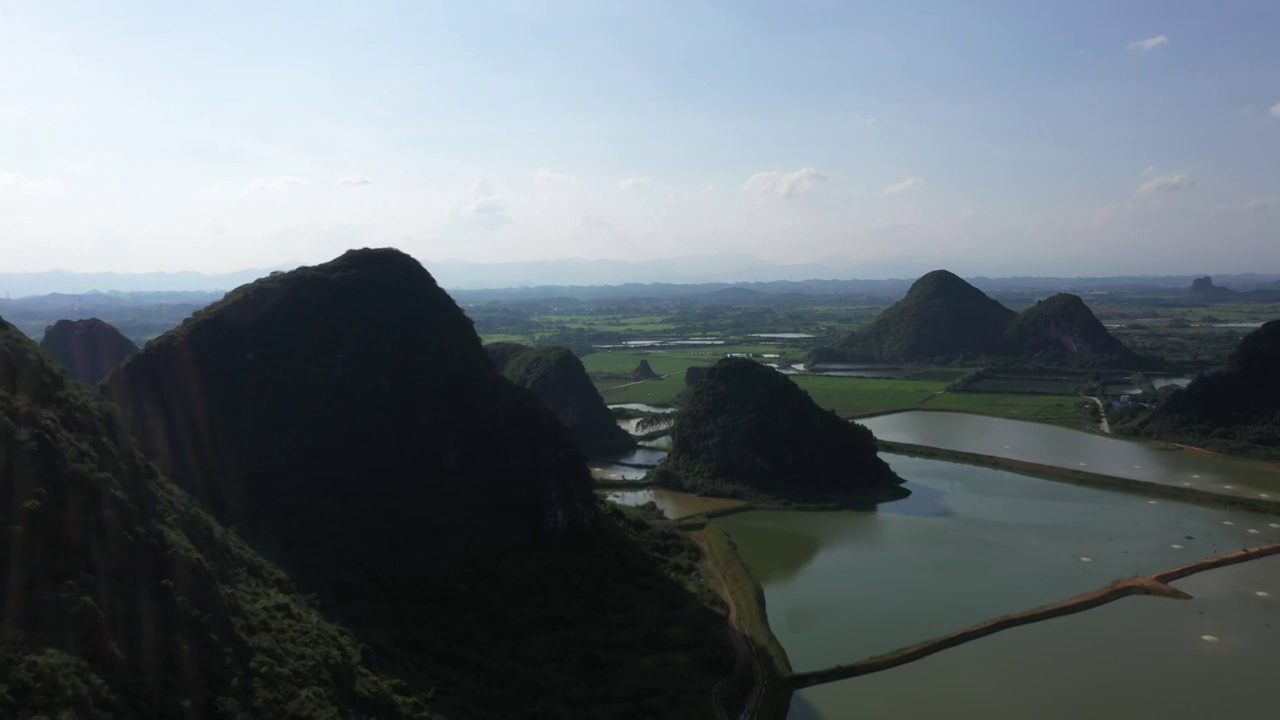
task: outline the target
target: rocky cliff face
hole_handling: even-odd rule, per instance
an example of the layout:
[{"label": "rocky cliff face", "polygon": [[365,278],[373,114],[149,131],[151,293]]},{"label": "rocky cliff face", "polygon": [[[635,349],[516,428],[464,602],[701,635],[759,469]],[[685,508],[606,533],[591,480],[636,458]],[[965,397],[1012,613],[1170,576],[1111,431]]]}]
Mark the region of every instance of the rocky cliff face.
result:
[{"label": "rocky cliff face", "polygon": [[417,261],[395,250],[357,250],[324,264],[277,274],[242,287],[153,342],[110,375],[103,386],[143,448],[208,507],[284,565],[305,588],[322,590],[424,571],[476,543],[524,543],[540,535],[573,532],[587,525],[594,514],[590,477],[567,431],[530,391],[508,383],[497,372],[465,315]]},{"label": "rocky cliff face", "polygon": [[6,578],[0,609],[7,635],[0,644],[0,717],[91,719],[294,717],[429,718],[421,706],[398,694],[394,682],[368,669],[354,640],[297,596],[288,577],[211,519],[134,448],[113,407],[76,382],[14,327],[0,320],[0,513],[7,528],[0,535],[0,577]]},{"label": "rocky cliff face", "polygon": [[72,377],[91,385],[96,385],[112,370],[117,367],[138,350],[137,346],[112,326],[101,320],[94,318],[85,320],[60,320],[46,330],[41,346],[63,365]]},{"label": "rocky cliff face", "polygon": [[624,452],[634,447],[635,441],[626,431],[619,427],[592,382],[580,360],[568,348],[556,347],[535,348],[513,343],[496,343],[487,347],[495,364],[508,380],[533,392],[569,430],[581,451],[587,456],[606,456]]},{"label": "rocky cliff face", "polygon": [[1136,367],[1139,363],[1138,356],[1108,332],[1079,296],[1062,293],[1041,301],[1021,313],[1011,321],[1006,333],[1010,346],[1017,349],[1024,355],[1082,365]]},{"label": "rocky cliff face", "polygon": [[671,487],[728,496],[757,496],[809,501],[880,500],[906,496],[901,481],[878,455],[872,431],[818,407],[807,394],[783,374],[750,360],[734,358],[721,360],[685,392],[673,427],[672,449],[666,461],[654,472],[655,481]]}]

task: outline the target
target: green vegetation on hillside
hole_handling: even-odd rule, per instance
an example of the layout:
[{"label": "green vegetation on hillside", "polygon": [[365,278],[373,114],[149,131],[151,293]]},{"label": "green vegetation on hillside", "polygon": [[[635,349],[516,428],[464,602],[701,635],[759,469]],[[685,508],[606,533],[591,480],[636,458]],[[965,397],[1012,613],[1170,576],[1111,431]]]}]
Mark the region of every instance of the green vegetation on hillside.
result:
[{"label": "green vegetation on hillside", "polygon": [[864,328],[853,332],[836,342],[834,347],[816,349],[812,358],[816,361],[832,361],[847,359],[883,362],[929,362],[940,365],[947,360],[1005,355],[1009,351],[1005,330],[1015,313],[957,276],[945,270],[936,270],[925,275],[915,282],[904,298],[887,309]]},{"label": "green vegetation on hillside", "polygon": [[940,270],[928,273],[913,284],[906,296],[879,315],[870,324],[841,338],[832,346],[815,348],[811,356],[815,363],[854,361],[933,364],[991,362],[998,358],[1061,364],[1072,366],[1135,367],[1140,364],[1139,358],[1108,332],[1079,297],[1061,292],[1017,314],[952,273]]},{"label": "green vegetation on hillside", "polygon": [[98,319],[78,320],[79,321],[60,320],[46,330],[40,346],[61,363],[72,377],[91,385],[96,385],[112,370],[117,367],[138,349],[136,345],[112,326]]},{"label": "green vegetation on hillside", "polygon": [[357,641],[296,594],[288,577],[211,519],[133,448],[114,408],[68,377],[55,362],[12,326],[0,320],[0,512],[7,528],[0,536],[0,574],[7,582],[0,610],[6,633],[0,644],[0,716],[8,718],[82,718],[126,720],[161,718],[427,718],[424,704],[407,696],[403,684],[372,670]]},{"label": "green vegetation on hillside", "polygon": [[905,496],[901,481],[877,455],[874,435],[863,426],[842,420],[834,412],[821,410],[789,377],[748,359],[730,358],[717,363],[683,395],[672,433],[672,449],[666,461],[651,474],[656,483],[675,488],[725,496],[757,496],[801,500],[870,500]]},{"label": "green vegetation on hillside", "polygon": [[635,441],[628,433],[619,427],[590,380],[580,360],[568,348],[550,347],[534,348],[513,343],[499,343],[486,347],[496,367],[510,381],[533,392],[569,430],[578,446],[586,456],[601,456],[622,453],[634,447]]},{"label": "green vegetation on hillside", "polygon": [[1267,323],[1244,337],[1219,370],[1198,376],[1185,388],[1170,390],[1163,394],[1153,411],[1146,413],[1139,409],[1118,415],[1119,430],[1243,454],[1280,459],[1280,371],[1280,320]]},{"label": "green vegetation on hillside", "polygon": [[364,580],[420,572],[478,539],[524,541],[540,533],[572,532],[587,525],[594,513],[590,476],[567,430],[532,393],[499,376],[466,317],[416,260],[392,250],[354,250],[331,262],[269,277],[239,288],[143,349],[108,377],[104,387],[121,408],[127,426],[164,470],[228,523],[280,562],[304,589],[324,593]]},{"label": "green vegetation on hillside", "polygon": [[1137,355],[1109,333],[1078,295],[1059,293],[1037,303],[1014,317],[1007,327],[1006,333],[1010,346],[1017,349],[1025,356],[1030,356],[1041,362],[1059,362],[1067,365],[1137,367],[1142,363]]}]

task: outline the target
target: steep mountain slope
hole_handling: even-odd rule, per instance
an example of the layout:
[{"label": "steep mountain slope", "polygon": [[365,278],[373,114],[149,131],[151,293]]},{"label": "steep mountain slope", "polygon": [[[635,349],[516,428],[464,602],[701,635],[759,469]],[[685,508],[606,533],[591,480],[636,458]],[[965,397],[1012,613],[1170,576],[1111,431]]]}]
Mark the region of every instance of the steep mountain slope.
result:
[{"label": "steep mountain slope", "polygon": [[1015,313],[949,271],[935,270],[915,281],[905,297],[887,309],[864,328],[854,331],[837,342],[834,348],[815,351],[814,359],[819,361],[841,359],[887,362],[928,362],[952,358],[1007,355],[1010,351],[1004,332]]},{"label": "steep mountain slope", "polygon": [[711,367],[704,377],[686,390],[675,419],[670,456],[652,473],[656,482],[671,487],[728,496],[757,496],[814,501],[878,500],[905,496],[908,492],[899,486],[901,481],[878,455],[874,436],[866,427],[840,419],[835,413],[819,408],[808,395],[784,374],[748,359],[728,357]]},{"label": "steep mountain slope", "polygon": [[475,541],[523,542],[543,533],[571,532],[586,526],[594,513],[590,477],[566,430],[533,394],[500,378],[465,315],[417,261],[395,250],[358,250],[324,264],[276,274],[240,288],[151,343],[108,377],[104,386],[142,447],[216,513],[283,565],[306,589],[329,590],[334,584],[419,572]]},{"label": "steep mountain slope", "polygon": [[581,451],[588,456],[612,455],[624,452],[634,447],[635,442],[631,435],[618,426],[580,361],[568,348],[556,347],[535,348],[515,343],[495,343],[486,347],[497,368],[509,380],[518,386],[531,390],[569,430]]},{"label": "steep mountain slope", "polygon": [[326,621],[296,594],[288,577],[195,507],[190,498],[164,478],[128,441],[114,408],[65,375],[56,363],[11,325],[0,320],[0,511],[7,529],[0,536],[0,577],[6,578],[0,616],[7,633],[0,643],[0,716],[8,718],[82,718],[126,720],[162,718],[428,718],[420,702],[401,696],[397,683],[370,670],[350,634]]},{"label": "steep mountain slope", "polygon": [[1006,332],[1009,345],[1025,355],[1083,365],[1135,367],[1139,364],[1138,356],[1108,332],[1079,296],[1061,293],[1044,300],[1018,314],[1010,323]]},{"label": "steep mountain slope", "polygon": [[661,520],[598,506],[586,467],[568,431],[532,393],[502,378],[466,317],[415,260],[393,250],[360,250],[325,264],[267,278],[235,291],[142,351],[109,377],[103,387],[123,404],[128,426],[166,466],[183,469],[198,496],[294,573],[300,588],[318,593],[325,613],[351,628],[383,670],[432,695],[432,708],[452,718],[585,720],[603,717],[714,717],[710,692],[733,665],[722,606],[711,588],[693,578],[701,557],[696,545]]},{"label": "steep mountain slope", "polygon": [[1280,351],[1280,319],[1267,323],[1246,335],[1229,355],[1221,369],[1197,377],[1185,388],[1172,391],[1160,401],[1150,416],[1140,421],[1138,431],[1145,435],[1185,441],[1194,444],[1211,444],[1225,449],[1280,456]]},{"label": "steep mountain slope", "polygon": [[40,346],[66,367],[71,376],[91,385],[96,385],[112,370],[121,364],[139,348],[110,324],[96,318],[84,320],[60,320],[47,329]]}]

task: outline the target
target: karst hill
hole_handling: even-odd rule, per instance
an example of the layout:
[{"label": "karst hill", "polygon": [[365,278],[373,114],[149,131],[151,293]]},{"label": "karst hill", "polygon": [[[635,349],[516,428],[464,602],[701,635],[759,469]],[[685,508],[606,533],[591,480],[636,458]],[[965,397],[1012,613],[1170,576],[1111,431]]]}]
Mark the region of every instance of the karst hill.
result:
[{"label": "karst hill", "polygon": [[567,347],[531,347],[516,343],[495,343],[486,347],[495,364],[508,380],[533,392],[569,430],[581,451],[588,456],[606,456],[625,452],[635,446],[635,439],[618,425],[593,384],[582,363]]},{"label": "karst hill", "polygon": [[277,274],[239,288],[151,343],[108,377],[104,387],[142,447],[220,518],[272,553],[309,589],[327,589],[334,583],[420,571],[474,541],[525,542],[541,534],[569,533],[587,526],[594,512],[590,477],[566,429],[531,392],[507,382],[495,369],[468,319],[417,260],[395,250],[355,250],[325,264]]},{"label": "karst hill", "polygon": [[1280,319],[1267,323],[1246,335],[1232,351],[1220,369],[1196,377],[1187,387],[1171,391],[1163,397],[1149,416],[1140,420],[1137,430],[1145,435],[1199,444],[1206,443],[1248,453],[1280,458]]},{"label": "karst hill", "polygon": [[426,706],[408,696],[398,682],[371,669],[354,639],[299,596],[289,578],[204,512],[133,447],[114,407],[66,375],[62,368],[14,327],[0,320],[0,511],[6,526],[0,537],[0,576],[6,581],[0,612],[6,635],[0,645],[0,716],[7,718],[72,718],[130,720],[205,718],[428,718]]},{"label": "karst hill", "polygon": [[84,320],[60,320],[46,330],[40,346],[61,363],[72,377],[95,386],[112,370],[117,367],[138,350],[137,346],[114,327],[100,319],[93,318]]},{"label": "karst hill", "polygon": [[869,429],[822,409],[787,376],[746,358],[725,358],[709,368],[704,377],[689,387],[682,398],[673,427],[672,448],[667,460],[653,473],[658,484],[708,494],[817,502],[874,501],[899,498],[909,494],[887,464],[878,457],[875,439]]},{"label": "karst hill", "polygon": [[906,296],[882,312],[865,327],[851,332],[830,347],[817,348],[813,353],[814,362],[851,361],[918,364],[1032,359],[1043,362],[1082,366],[1137,367],[1140,358],[1112,336],[1078,296],[1063,293],[1052,296],[1017,314],[954,274],[942,269],[924,275],[912,285]]},{"label": "karst hill", "polygon": [[1010,347],[1019,349],[1024,356],[1030,356],[1047,361],[1060,361],[1067,364],[1092,364],[1129,368],[1138,367],[1142,362],[1138,356],[1110,333],[1078,295],[1059,293],[1037,303],[1016,316],[1009,324],[1006,334]]}]

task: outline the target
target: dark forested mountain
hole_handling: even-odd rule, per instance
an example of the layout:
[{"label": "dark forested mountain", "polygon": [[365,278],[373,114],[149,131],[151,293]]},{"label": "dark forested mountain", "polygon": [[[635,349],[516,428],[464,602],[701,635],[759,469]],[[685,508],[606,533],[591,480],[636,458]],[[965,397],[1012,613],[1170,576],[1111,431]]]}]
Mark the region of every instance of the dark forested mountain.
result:
[{"label": "dark forested mountain", "polygon": [[1206,276],[1193,279],[1189,292],[1193,298],[1211,302],[1219,301],[1228,302],[1271,302],[1280,301],[1280,287],[1280,283],[1265,284],[1260,287],[1244,290],[1238,290],[1215,285],[1211,276]]},{"label": "dark forested mountain", "polygon": [[1017,314],[952,273],[939,269],[920,278],[903,299],[892,305],[862,329],[856,330],[837,341],[833,347],[819,347],[812,352],[815,363],[845,360],[902,363],[926,363],[985,358],[1028,358],[1065,364],[1134,367],[1140,359],[1108,332],[1078,296],[1060,292]]},{"label": "dark forested mountain", "polygon": [[906,496],[901,481],[877,454],[875,438],[866,427],[840,419],[835,413],[819,408],[807,394],[784,374],[748,359],[730,358],[719,361],[687,390],[679,406],[673,430],[672,449],[666,461],[655,472],[656,482],[672,487],[720,495],[755,496],[815,501],[876,500]]},{"label": "dark forested mountain", "polygon": [[110,375],[104,385],[143,448],[219,516],[276,556],[307,589],[327,589],[332,583],[420,570],[475,538],[523,542],[540,533],[570,532],[586,526],[593,513],[590,478],[566,430],[532,393],[505,381],[496,371],[467,318],[417,261],[394,250],[359,250],[325,264],[274,275],[242,287],[153,342]]},{"label": "dark forested mountain", "polygon": [[1185,388],[1172,391],[1161,399],[1154,411],[1139,424],[1139,431],[1146,435],[1186,441],[1193,444],[1207,440],[1230,449],[1261,451],[1277,456],[1280,452],[1280,320],[1269,322],[1245,336],[1218,370],[1198,376]]},{"label": "dark forested mountain", "polygon": [[47,329],[40,346],[61,363],[74,378],[95,386],[112,370],[121,364],[138,349],[136,345],[112,326],[96,318],[85,320],[60,320]]},{"label": "dark forested mountain", "polygon": [[495,343],[486,347],[495,364],[508,380],[533,392],[569,430],[581,451],[588,456],[619,454],[634,447],[635,442],[631,435],[618,426],[580,361],[569,349],[561,347],[531,347],[515,343]]},{"label": "dark forested mountain", "polygon": [[1110,333],[1081,299],[1075,295],[1060,293],[1037,303],[1019,314],[1010,322],[1006,333],[1010,346],[1024,355],[1071,364],[1091,364],[1132,368],[1141,364],[1138,356]]},{"label": "dark forested mountain", "polygon": [[647,359],[642,359],[632,373],[632,377],[638,380],[644,380],[655,379],[660,376],[653,370]]},{"label": "dark forested mountain", "polygon": [[1004,355],[1010,352],[1005,330],[1015,313],[954,274],[944,270],[936,270],[925,275],[915,282],[904,298],[888,308],[864,328],[855,331],[838,341],[834,348],[815,350],[814,360],[850,359],[883,362],[927,362],[936,359]]},{"label": "dark forested mountain", "polygon": [[[713,717],[712,690],[734,664],[721,602],[712,589],[694,579],[701,553],[690,539],[642,511],[603,509],[593,495],[590,476],[568,431],[531,391],[509,382],[498,372],[468,320],[419,263],[395,250],[358,250],[327,263],[263,279],[239,289],[155,341],[111,374],[102,387],[121,404],[126,426],[214,512],[236,526],[266,556],[279,558],[303,590],[317,591],[321,609],[350,629],[384,671],[431,695],[432,708],[450,718],[587,720],[602,717]],[[295,717],[286,713],[247,713],[247,717]],[[297,717],[359,717],[352,712]]]},{"label": "dark forested mountain", "polygon": [[7,718],[73,718],[131,720],[195,718],[427,718],[422,705],[403,696],[393,681],[369,669],[351,635],[326,620],[296,594],[288,577],[202,511],[133,447],[113,407],[85,387],[70,380],[58,365],[12,325],[0,320],[0,512],[6,527],[0,535],[0,577],[6,578],[0,618],[7,632],[0,649],[0,716]]}]

